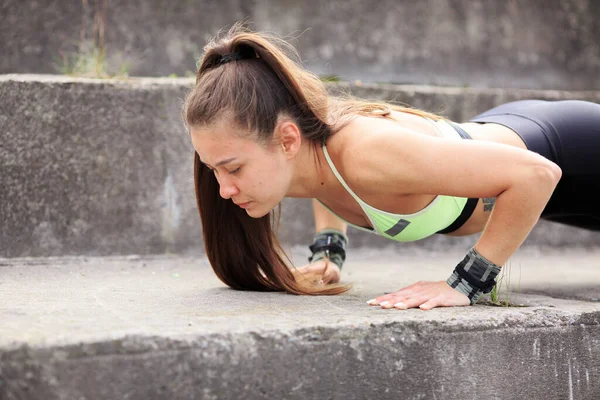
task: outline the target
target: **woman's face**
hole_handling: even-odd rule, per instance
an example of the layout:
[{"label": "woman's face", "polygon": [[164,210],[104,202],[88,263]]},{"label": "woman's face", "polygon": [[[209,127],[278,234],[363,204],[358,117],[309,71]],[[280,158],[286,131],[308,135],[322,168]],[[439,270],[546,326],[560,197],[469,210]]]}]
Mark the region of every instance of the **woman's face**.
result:
[{"label": "woman's face", "polygon": [[269,213],[282,199],[285,195],[291,179],[291,168],[280,146],[272,145],[267,148],[250,137],[244,139],[234,133],[240,129],[224,121],[210,127],[194,128],[190,129],[192,141],[195,150],[198,154],[202,163],[212,170],[219,184],[220,196],[224,199],[229,199],[246,210],[247,214],[254,218],[259,218]]}]

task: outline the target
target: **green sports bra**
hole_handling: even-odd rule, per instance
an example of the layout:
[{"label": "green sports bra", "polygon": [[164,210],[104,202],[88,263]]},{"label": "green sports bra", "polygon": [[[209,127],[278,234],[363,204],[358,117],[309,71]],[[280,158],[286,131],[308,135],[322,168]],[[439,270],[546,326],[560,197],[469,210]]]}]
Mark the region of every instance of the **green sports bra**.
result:
[{"label": "green sports bra", "polygon": [[[468,198],[440,195],[436,196],[432,202],[423,209],[415,213],[403,215],[390,213],[374,208],[363,201],[351,190],[337,170],[332,161],[323,142],[323,152],[332,171],[343,186],[358,203],[374,228],[372,229],[356,225],[344,220],[336,214],[332,210],[317,199],[323,206],[347,224],[356,228],[394,240],[404,242],[416,241],[430,236],[450,226],[461,214],[467,202]],[[470,139],[469,135],[459,127],[450,122],[443,120],[434,121],[427,119],[438,128],[444,137],[461,139],[463,138]]]}]

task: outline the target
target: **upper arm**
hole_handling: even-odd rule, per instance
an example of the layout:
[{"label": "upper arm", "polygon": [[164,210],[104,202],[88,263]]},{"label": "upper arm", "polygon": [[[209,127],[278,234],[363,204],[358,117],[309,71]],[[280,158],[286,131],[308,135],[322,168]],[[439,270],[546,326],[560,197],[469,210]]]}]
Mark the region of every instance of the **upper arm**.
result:
[{"label": "upper arm", "polygon": [[536,153],[509,145],[479,140],[457,139],[428,136],[399,127],[371,135],[363,135],[359,143],[352,146],[355,165],[360,165],[355,176],[357,186],[374,188],[397,194],[430,194],[480,198],[497,196],[516,182],[528,179],[533,186],[540,176],[560,177],[560,169],[555,164]]}]

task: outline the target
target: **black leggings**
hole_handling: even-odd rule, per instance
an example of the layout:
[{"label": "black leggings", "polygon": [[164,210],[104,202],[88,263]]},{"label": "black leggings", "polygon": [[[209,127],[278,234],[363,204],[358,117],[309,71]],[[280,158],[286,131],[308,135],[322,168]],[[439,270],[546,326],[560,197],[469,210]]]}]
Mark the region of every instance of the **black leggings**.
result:
[{"label": "black leggings", "polygon": [[538,100],[523,100],[504,104],[487,111],[473,118],[469,122],[486,123],[496,123],[514,130],[523,140],[529,150],[536,152],[557,164],[562,170],[562,177],[541,215],[543,219],[592,230],[600,231],[600,204],[596,193],[600,192],[600,104],[575,100],[550,101]]}]

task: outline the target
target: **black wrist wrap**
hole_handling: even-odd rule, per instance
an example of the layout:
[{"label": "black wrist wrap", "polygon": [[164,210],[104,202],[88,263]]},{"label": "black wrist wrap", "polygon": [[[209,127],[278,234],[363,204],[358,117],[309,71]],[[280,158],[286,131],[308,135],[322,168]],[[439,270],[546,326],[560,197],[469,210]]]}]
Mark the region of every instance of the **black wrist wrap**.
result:
[{"label": "black wrist wrap", "polygon": [[347,246],[348,240],[347,236],[343,233],[334,229],[325,229],[315,235],[313,244],[309,246],[310,249],[313,254],[308,259],[309,262],[317,261],[326,257],[332,262],[336,264],[341,269],[346,257],[346,252],[345,250]]},{"label": "black wrist wrap", "polygon": [[486,259],[473,248],[471,248],[465,257],[456,267],[454,271],[446,282],[453,288],[469,297],[471,304],[475,304],[483,293],[488,293],[492,290],[496,283],[495,279],[501,270],[501,267],[493,263]]}]

